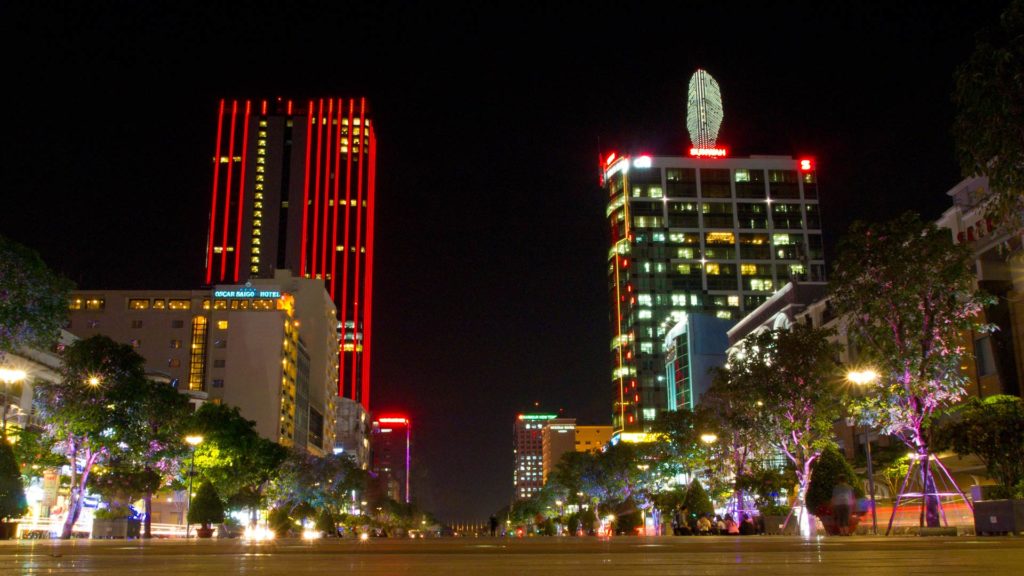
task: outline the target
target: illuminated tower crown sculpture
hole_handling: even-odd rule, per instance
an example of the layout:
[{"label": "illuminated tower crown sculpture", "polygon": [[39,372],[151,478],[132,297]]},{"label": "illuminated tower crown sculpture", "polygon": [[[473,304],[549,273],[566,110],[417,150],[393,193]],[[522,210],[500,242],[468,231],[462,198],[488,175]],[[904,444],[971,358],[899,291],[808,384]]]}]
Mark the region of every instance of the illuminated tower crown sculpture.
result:
[{"label": "illuminated tower crown sculpture", "polygon": [[689,83],[687,107],[687,127],[693,146],[698,149],[710,149],[715,148],[719,130],[724,116],[720,89],[718,84],[711,75],[704,70],[698,69],[691,78]]},{"label": "illuminated tower crown sculpture", "polygon": [[273,101],[220,100],[218,115],[205,279],[207,284],[242,283],[251,278],[273,278],[275,269],[288,269],[298,277],[321,279],[336,305],[342,342],[339,354],[339,396],[350,398],[369,410],[373,259],[375,206],[376,136],[365,98],[294,101],[279,98]]}]

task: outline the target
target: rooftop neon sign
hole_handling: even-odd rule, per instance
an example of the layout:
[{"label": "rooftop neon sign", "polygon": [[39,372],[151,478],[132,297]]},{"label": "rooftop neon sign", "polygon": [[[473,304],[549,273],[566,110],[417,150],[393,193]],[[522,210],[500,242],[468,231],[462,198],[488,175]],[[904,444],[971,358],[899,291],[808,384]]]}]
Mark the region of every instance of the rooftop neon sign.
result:
[{"label": "rooftop neon sign", "polygon": [[557,418],[557,414],[520,414],[518,417],[519,420],[527,420],[531,421],[542,420],[547,420]]},{"label": "rooftop neon sign", "polygon": [[693,157],[723,157],[727,156],[727,149],[723,147],[702,148],[698,147],[691,147],[688,154]]}]

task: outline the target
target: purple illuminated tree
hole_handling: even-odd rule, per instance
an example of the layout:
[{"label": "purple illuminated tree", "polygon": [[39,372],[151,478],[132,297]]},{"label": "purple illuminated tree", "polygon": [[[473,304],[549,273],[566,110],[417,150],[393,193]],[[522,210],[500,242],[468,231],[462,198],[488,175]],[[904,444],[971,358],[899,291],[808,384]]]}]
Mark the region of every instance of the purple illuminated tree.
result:
[{"label": "purple illuminated tree", "polygon": [[[840,416],[841,394],[837,386],[839,372],[836,360],[838,346],[829,341],[831,331],[798,324],[789,329],[767,330],[751,334],[735,347],[723,372],[724,377],[717,384],[731,389],[736,396],[744,395],[754,408],[750,413],[751,423],[761,438],[784,455],[794,467],[799,487],[797,503],[801,505],[805,502],[814,464],[824,450],[835,445],[833,438],[833,424]],[[809,527],[805,507],[801,506],[800,527]]]},{"label": "purple illuminated tree", "polygon": [[64,352],[60,382],[40,382],[37,387],[42,414],[48,434],[55,439],[57,448],[65,457],[71,473],[68,511],[61,538],[70,538],[75,523],[81,514],[85,493],[94,466],[107,460],[112,453],[119,453],[131,439],[133,413],[139,392],[145,386],[144,361],[130,346],[119,344],[104,336],[96,336],[70,344]]},{"label": "purple illuminated tree", "polygon": [[928,526],[939,526],[939,503],[931,470],[928,426],[933,416],[964,398],[966,377],[960,367],[967,356],[963,335],[988,329],[978,319],[988,299],[976,290],[970,247],[953,243],[948,230],[941,230],[910,212],[894,220],[879,224],[854,223],[842,247],[832,281],[832,306],[847,318],[849,338],[863,360],[871,362],[881,378],[861,402],[863,413],[886,433],[896,436],[911,448],[919,465]]}]

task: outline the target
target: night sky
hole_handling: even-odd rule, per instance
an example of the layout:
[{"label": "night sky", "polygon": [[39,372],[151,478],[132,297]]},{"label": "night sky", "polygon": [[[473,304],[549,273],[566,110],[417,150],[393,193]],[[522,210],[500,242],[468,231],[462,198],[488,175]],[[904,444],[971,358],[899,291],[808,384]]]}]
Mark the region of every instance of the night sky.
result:
[{"label": "night sky", "polygon": [[597,182],[599,153],[616,150],[679,156],[688,144],[684,123],[687,81],[697,66],[707,69],[721,85],[725,114],[720,141],[736,156],[755,154],[811,155],[817,159],[827,248],[855,218],[882,219],[912,208],[933,219],[949,206],[945,192],[960,179],[950,134],[952,74],[973,48],[975,31],[996,21],[1005,2],[805,3],[762,2],[754,9],[743,3],[511,3],[504,11],[488,2],[458,6],[432,2],[418,8],[386,8],[383,3],[232,2],[228,8],[182,2],[5,3],[2,10],[5,137],[0,232],[40,251],[47,263],[83,288],[197,288],[201,282],[218,98],[367,96],[379,137],[372,408],[409,414],[414,424],[414,494],[425,508],[448,520],[482,520],[511,498],[513,417],[536,402],[587,424],[610,424],[605,199]]}]

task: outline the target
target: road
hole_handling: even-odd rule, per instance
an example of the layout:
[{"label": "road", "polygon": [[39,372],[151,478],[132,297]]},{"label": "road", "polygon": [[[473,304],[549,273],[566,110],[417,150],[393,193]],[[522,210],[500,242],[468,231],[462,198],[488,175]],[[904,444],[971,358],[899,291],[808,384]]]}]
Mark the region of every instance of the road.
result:
[{"label": "road", "polygon": [[156,575],[306,575],[355,574],[371,576],[414,575],[573,575],[586,576],[642,574],[646,576],[679,575],[754,574],[772,576],[784,574],[874,575],[1019,574],[1024,563],[1024,538],[918,537],[879,538],[875,537],[826,538],[806,541],[793,537],[616,537],[610,540],[594,538],[456,539],[401,540],[397,539],[290,541],[248,543],[238,540],[178,541],[25,541],[0,543],[0,574]]}]

